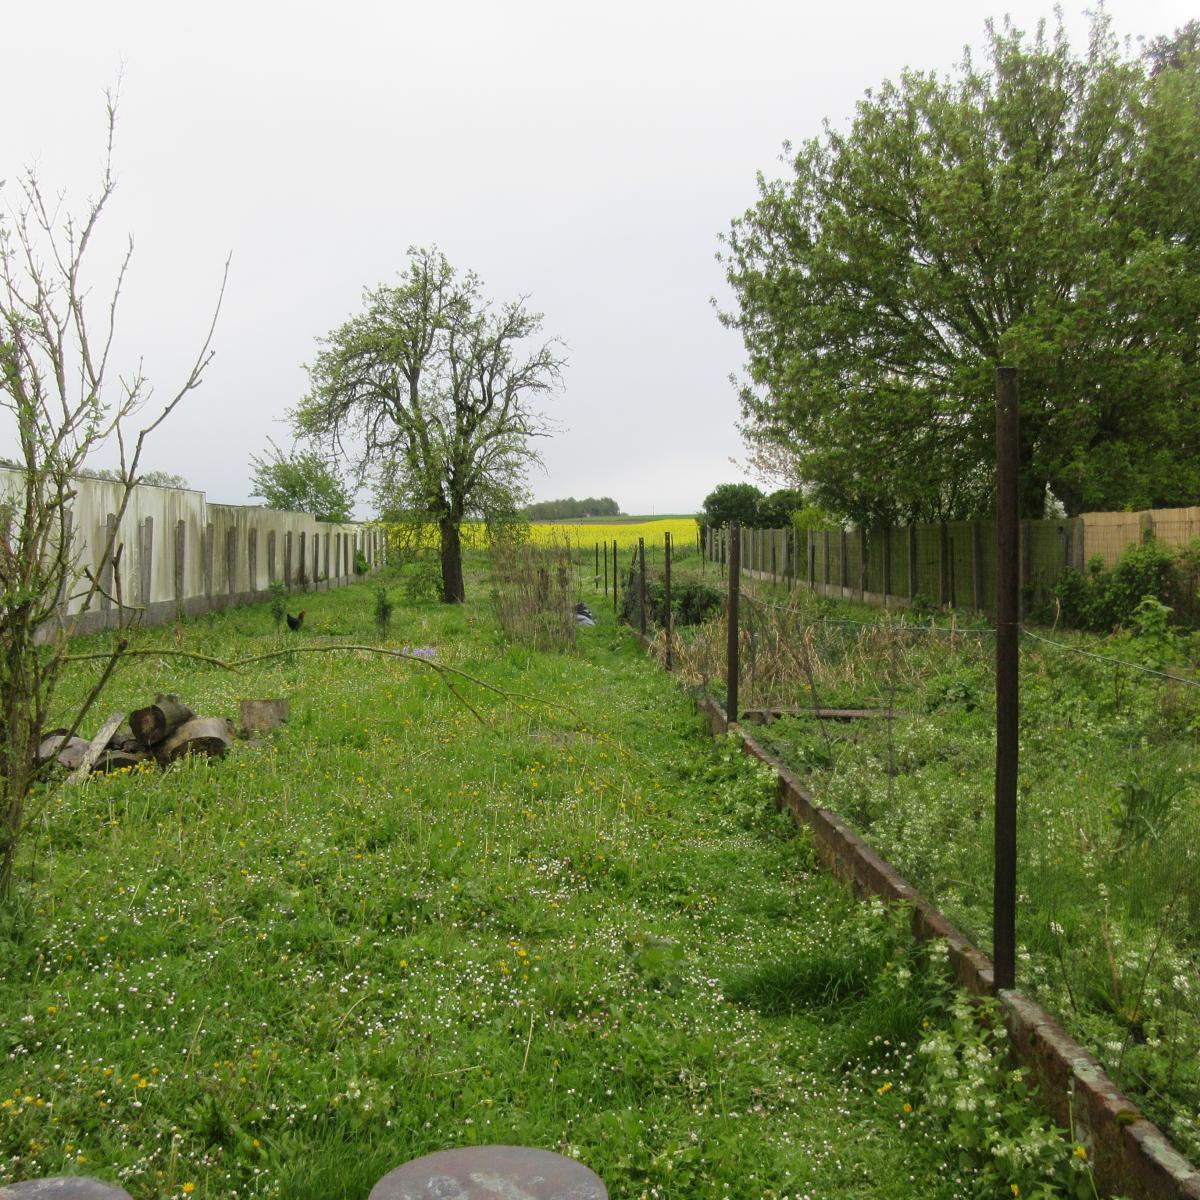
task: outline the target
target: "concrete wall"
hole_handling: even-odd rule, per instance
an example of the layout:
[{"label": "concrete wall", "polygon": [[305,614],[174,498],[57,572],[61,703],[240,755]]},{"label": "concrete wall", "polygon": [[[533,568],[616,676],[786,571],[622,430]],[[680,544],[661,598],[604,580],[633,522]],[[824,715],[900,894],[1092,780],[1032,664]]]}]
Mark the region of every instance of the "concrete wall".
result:
[{"label": "concrete wall", "polygon": [[[104,571],[104,596],[94,597],[87,613],[78,592],[86,590],[85,569],[94,572],[99,566],[110,522],[114,522],[122,494],[122,485],[108,480],[79,478],[76,496],[69,506],[72,555],[78,578],[62,611],[74,631],[83,632],[117,625],[118,611],[114,601],[119,583],[121,601],[142,611],[142,623],[160,623],[265,597],[272,582],[283,581],[292,590],[319,590],[353,581],[357,553],[361,551],[372,568],[381,564],[386,550],[382,530],[372,525],[324,523],[305,513],[276,511],[264,507],[212,504],[201,491],[141,485],[134,488],[117,530],[116,544],[120,549],[119,581]],[[0,495],[11,494],[22,486],[23,473],[0,467]]]}]

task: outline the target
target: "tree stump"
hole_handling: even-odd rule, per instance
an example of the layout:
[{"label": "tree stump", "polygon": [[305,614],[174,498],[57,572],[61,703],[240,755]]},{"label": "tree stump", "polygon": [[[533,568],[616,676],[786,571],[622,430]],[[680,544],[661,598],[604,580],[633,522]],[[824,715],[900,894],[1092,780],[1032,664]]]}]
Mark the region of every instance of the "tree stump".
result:
[{"label": "tree stump", "polygon": [[278,727],[289,719],[289,701],[282,699],[248,700],[243,699],[239,703],[240,731],[245,734],[268,732]]}]

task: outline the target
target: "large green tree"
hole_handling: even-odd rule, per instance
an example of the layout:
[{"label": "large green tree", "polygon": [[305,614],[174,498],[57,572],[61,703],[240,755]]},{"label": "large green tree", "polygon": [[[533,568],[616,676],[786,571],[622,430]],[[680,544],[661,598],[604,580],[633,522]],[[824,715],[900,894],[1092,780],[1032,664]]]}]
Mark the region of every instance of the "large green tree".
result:
[{"label": "large green tree", "polygon": [[337,523],[349,522],[352,517],[354,498],[336,466],[315,450],[296,450],[288,455],[269,440],[269,454],[251,456],[250,464],[253,470],[251,495],[262,498],[270,508],[310,513],[319,520]]},{"label": "large green tree", "polygon": [[1150,63],[1120,50],[1101,14],[1081,55],[1073,51],[1062,28],[1028,38],[1010,25],[991,26],[982,62],[968,55],[951,79],[912,70],[864,96],[848,131],[833,128],[791,153],[789,179],[759,179],[760,200],[732,225],[722,252],[737,306],[722,319],[743,333],[750,381],[742,391],[743,429],[752,445],[788,447],[818,504],[864,522],[980,515],[992,504],[993,367],[1001,361],[1021,368],[1023,514],[1041,516],[1048,491],[1069,511],[1194,503],[1200,495],[1200,406],[1197,402],[1200,270],[1200,71],[1184,37]]},{"label": "large green tree", "polygon": [[367,292],[363,311],[327,335],[310,370],[311,391],[291,415],[298,436],[326,439],[331,448],[355,460],[359,478],[372,477],[387,508],[434,523],[439,531],[443,598],[449,603],[465,600],[460,527],[470,517],[487,521],[515,515],[524,501],[524,472],[537,458],[532,440],[551,432],[547,421],[531,404],[557,386],[563,362],[557,341],[537,342],[542,320],[519,300],[496,306],[485,299],[475,274],[459,275],[438,250],[413,248],[397,285]]}]

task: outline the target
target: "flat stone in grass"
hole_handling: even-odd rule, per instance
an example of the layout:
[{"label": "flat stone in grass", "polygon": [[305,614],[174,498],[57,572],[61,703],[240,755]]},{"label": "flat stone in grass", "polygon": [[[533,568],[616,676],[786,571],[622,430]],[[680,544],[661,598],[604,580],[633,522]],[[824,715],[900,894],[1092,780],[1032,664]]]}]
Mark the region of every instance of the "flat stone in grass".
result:
[{"label": "flat stone in grass", "polygon": [[0,1200],[131,1200],[129,1193],[118,1187],[87,1177],[60,1176],[26,1181],[0,1187]]},{"label": "flat stone in grass", "polygon": [[416,1159],[385,1175],[372,1189],[368,1200],[608,1200],[605,1185],[594,1172],[572,1159],[539,1149],[501,1145],[464,1147],[438,1152]]}]

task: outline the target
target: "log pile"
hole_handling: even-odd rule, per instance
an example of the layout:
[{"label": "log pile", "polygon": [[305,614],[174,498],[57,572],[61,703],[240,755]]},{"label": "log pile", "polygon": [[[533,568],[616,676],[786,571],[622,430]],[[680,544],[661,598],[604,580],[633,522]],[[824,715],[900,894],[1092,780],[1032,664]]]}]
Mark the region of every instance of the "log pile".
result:
[{"label": "log pile", "polygon": [[[158,693],[151,704],[127,714],[113,712],[90,741],[59,728],[44,735],[39,747],[39,763],[55,761],[70,772],[69,782],[78,782],[93,773],[111,772],[149,761],[163,768],[189,754],[221,759],[227,753],[235,737],[234,722],[224,717],[198,716],[173,693]],[[242,724],[249,733],[272,729],[288,717],[286,700],[242,701]]]}]

